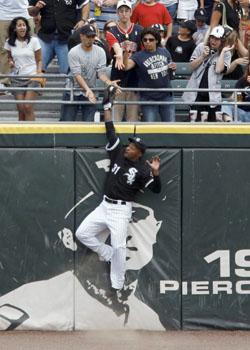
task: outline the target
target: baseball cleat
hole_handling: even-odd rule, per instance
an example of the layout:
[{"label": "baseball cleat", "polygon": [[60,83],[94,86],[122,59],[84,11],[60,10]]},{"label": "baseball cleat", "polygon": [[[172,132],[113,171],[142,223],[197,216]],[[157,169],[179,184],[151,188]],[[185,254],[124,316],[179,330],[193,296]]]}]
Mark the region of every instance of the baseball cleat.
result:
[{"label": "baseball cleat", "polygon": [[104,95],[102,103],[104,110],[108,110],[112,107],[115,96],[117,89],[118,88],[112,85],[109,85],[105,91],[104,90]]}]

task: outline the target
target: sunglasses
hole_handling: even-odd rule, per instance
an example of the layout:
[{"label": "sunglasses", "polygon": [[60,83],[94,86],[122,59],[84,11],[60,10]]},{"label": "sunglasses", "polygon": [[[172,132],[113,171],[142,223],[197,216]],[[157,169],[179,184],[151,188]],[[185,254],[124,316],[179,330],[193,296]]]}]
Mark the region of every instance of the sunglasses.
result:
[{"label": "sunglasses", "polygon": [[155,38],[143,38],[143,42],[151,42],[155,41]]}]

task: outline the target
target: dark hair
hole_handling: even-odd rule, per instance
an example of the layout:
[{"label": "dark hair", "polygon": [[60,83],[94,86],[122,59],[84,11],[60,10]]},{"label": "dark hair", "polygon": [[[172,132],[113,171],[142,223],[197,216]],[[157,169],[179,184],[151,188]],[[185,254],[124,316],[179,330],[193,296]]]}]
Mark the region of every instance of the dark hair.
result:
[{"label": "dark hair", "polygon": [[145,35],[150,34],[156,39],[157,43],[157,47],[161,45],[161,37],[159,31],[156,29],[151,27],[148,27],[144,28],[141,34],[141,40],[143,43],[143,39]]},{"label": "dark hair", "polygon": [[104,33],[110,30],[109,24],[111,23],[115,23],[115,20],[111,20],[113,19],[106,21],[105,26],[104,24],[103,31]]},{"label": "dark hair", "polygon": [[19,16],[21,17],[15,17],[11,22],[8,29],[8,44],[11,46],[15,46],[15,42],[17,38],[16,30],[16,26],[18,21],[21,20],[24,22],[25,22],[27,29],[24,39],[28,41],[28,44],[31,38],[30,32],[31,30],[28,20],[26,18]]}]

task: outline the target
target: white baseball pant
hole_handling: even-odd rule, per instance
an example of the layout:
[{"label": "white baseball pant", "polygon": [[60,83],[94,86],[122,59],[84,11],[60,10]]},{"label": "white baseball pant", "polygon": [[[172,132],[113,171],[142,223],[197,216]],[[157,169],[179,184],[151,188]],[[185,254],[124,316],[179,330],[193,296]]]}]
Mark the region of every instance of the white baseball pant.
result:
[{"label": "white baseball pant", "polygon": [[[117,200],[118,204],[107,203],[104,199],[99,206],[84,219],[76,231],[76,236],[80,242],[98,254],[101,259],[111,262],[111,270],[110,275],[112,288],[121,289],[124,285],[126,266],[126,241],[128,225],[132,215],[132,203],[127,201],[125,205],[120,203],[122,202]],[[107,228],[109,229],[111,236],[111,246],[100,241],[96,236]]]}]

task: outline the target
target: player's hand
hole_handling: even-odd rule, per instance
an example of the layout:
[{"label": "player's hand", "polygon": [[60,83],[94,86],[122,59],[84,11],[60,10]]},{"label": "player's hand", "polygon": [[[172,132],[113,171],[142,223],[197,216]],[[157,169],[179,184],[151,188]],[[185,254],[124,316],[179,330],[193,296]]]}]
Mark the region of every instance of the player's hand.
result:
[{"label": "player's hand", "polygon": [[159,156],[156,156],[152,157],[150,161],[148,160],[145,162],[150,166],[153,176],[159,176],[160,162],[160,158]]},{"label": "player's hand", "polygon": [[95,102],[96,104],[96,99],[95,95],[91,89],[87,89],[89,90],[86,90],[86,96],[90,102],[94,104]]},{"label": "player's hand", "polygon": [[35,7],[39,8],[40,9],[41,9],[46,6],[46,3],[43,1],[40,0],[36,3]]}]

